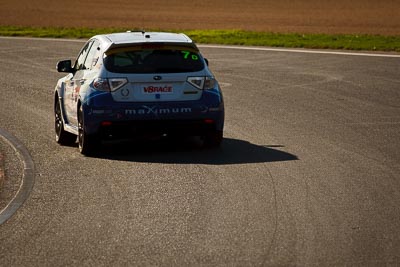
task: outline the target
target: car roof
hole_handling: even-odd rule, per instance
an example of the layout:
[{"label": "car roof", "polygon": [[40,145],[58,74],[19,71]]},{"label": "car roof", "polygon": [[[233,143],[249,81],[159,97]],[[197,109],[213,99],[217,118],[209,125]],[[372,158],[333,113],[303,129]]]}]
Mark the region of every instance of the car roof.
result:
[{"label": "car roof", "polygon": [[186,45],[196,47],[193,41],[186,35],[182,33],[155,32],[146,32],[142,31],[138,32],[132,32],[128,32],[97,35],[92,38],[100,40],[105,46],[107,50],[118,47],[122,47],[131,45],[147,43],[154,43],[175,44]]}]

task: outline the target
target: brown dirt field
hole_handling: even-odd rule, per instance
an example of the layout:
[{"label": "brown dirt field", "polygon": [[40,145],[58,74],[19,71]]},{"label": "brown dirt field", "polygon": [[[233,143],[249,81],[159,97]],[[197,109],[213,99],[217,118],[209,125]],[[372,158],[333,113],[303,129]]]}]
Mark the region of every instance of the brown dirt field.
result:
[{"label": "brown dirt field", "polygon": [[95,1],[73,0],[66,1],[48,0],[0,0],[0,25],[33,26],[88,27],[112,27],[160,29],[238,29],[259,31],[313,33],[357,33],[395,35],[400,35],[400,1],[394,0],[261,0],[240,1],[236,0],[204,0],[198,1],[176,0],[150,0],[146,1],[132,0],[99,0]]}]

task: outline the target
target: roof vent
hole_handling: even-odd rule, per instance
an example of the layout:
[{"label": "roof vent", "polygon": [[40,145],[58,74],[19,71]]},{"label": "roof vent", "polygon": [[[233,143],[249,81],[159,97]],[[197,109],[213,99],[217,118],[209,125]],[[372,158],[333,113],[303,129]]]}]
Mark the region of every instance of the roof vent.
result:
[{"label": "roof vent", "polygon": [[145,38],[149,39],[150,37],[150,35],[148,34],[144,36],[146,37]]}]

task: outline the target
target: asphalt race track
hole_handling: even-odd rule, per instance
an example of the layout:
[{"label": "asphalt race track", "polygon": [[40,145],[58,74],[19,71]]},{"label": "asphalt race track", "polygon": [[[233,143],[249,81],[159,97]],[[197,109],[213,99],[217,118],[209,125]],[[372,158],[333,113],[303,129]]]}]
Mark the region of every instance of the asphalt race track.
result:
[{"label": "asphalt race track", "polygon": [[[53,89],[60,74],[54,69],[58,60],[75,57],[83,43],[74,41],[0,38],[0,128],[10,133],[26,147],[34,163],[35,184],[28,198],[15,214],[0,226],[0,266],[41,266],[82,265],[103,266],[126,265],[130,266],[155,265],[177,266],[188,265],[228,265],[333,266],[400,265],[400,58],[228,49],[205,47],[201,48],[224,91],[226,110],[225,138],[221,150],[202,149],[197,140],[172,143],[156,140],[126,144],[107,144],[97,157],[85,157],[79,154],[77,147],[61,147],[54,141],[53,118]],[[19,183],[20,157],[0,138],[1,147],[8,159],[7,180]],[[3,208],[11,194],[3,190],[0,197]]]}]

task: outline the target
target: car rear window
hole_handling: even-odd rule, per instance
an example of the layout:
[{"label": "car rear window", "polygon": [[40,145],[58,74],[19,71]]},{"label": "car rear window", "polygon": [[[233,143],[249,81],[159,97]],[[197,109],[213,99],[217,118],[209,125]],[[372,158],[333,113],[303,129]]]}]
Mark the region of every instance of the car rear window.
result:
[{"label": "car rear window", "polygon": [[104,61],[106,69],[111,72],[120,73],[175,73],[194,72],[202,70],[204,67],[203,59],[199,53],[193,51],[182,49],[140,49],[142,50],[134,49],[131,50],[127,49],[123,49],[121,50],[113,51],[106,55]]}]

